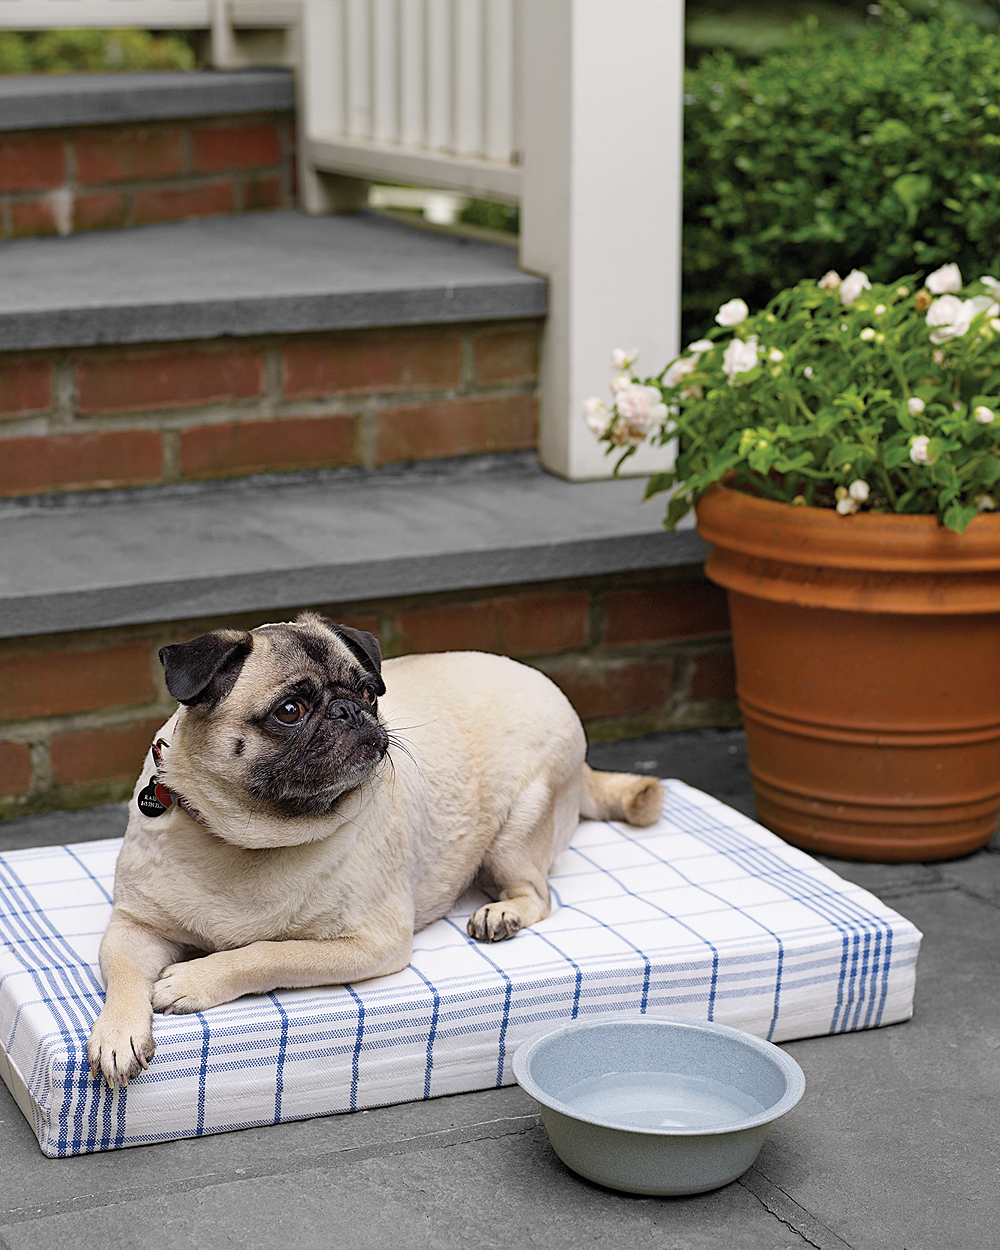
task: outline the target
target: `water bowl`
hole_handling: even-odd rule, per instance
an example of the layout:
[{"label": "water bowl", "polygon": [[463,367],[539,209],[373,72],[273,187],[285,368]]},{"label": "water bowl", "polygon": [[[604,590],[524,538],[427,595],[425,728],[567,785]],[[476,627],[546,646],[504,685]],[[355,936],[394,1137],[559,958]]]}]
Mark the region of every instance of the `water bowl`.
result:
[{"label": "water bowl", "polygon": [[702,1192],[728,1184],[749,1168],[759,1154],[771,1124],[792,1109],[802,1097],[806,1081],[797,1063],[777,1046],[735,1028],[692,1019],[633,1014],[580,1019],[552,1027],[526,1040],[514,1054],[513,1071],[521,1087],[541,1105],[542,1119],[555,1153],[569,1168],[590,1180],[621,1191],[657,1195],[678,1195]]}]

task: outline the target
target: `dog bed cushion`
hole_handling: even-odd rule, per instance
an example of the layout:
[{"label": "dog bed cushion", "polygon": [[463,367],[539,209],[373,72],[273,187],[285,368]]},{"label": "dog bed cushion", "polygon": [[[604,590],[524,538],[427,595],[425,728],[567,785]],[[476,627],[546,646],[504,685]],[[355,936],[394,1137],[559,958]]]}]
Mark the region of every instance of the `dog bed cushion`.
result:
[{"label": "dog bed cushion", "polygon": [[670,780],[664,818],[649,830],[586,820],[552,870],[553,915],[502,944],[480,944],[467,937],[464,922],[485,896],[470,891],[448,916],[417,934],[411,965],[398,974],[355,984],[253,996],[191,1016],[155,1016],[156,1055],[148,1071],[114,1093],[90,1075],[84,1045],[104,999],[97,949],[109,916],[118,839],[0,855],[0,1071],[48,1156],[60,1157],[414,1100],[511,1083],[511,1056],[521,1040],[552,1022],[604,1012],[644,1012],[716,1020],[776,1041],[877,1026],[910,1018],[920,933],[906,919],[740,814],[680,782]]}]

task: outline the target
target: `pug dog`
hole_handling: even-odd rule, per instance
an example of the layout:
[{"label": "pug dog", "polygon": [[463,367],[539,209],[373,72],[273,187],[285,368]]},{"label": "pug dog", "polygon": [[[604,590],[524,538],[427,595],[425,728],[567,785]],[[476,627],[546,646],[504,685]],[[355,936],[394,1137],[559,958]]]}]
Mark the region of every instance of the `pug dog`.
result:
[{"label": "pug dog", "polygon": [[168,690],[181,706],[159,733],[136,786],[116,871],[113,913],[99,950],[107,998],[86,1047],[93,1075],[122,1086],[147,1067],[154,1053],[152,1013],[189,1013],[275,989],[343,984],[397,972],[410,961],[413,933],[443,916],[474,882],[495,896],[468,921],[469,935],[485,943],[509,938],[550,914],[548,870],[570,839],[581,816],[649,825],[660,816],[664,793],[655,778],[592,771],[584,762],[585,740],[579,719],[561,691],[541,672],[485,652],[414,655],[382,662],[379,642],[367,633],[305,613],[292,623],[268,624],[250,631],[220,629],[160,650]]}]

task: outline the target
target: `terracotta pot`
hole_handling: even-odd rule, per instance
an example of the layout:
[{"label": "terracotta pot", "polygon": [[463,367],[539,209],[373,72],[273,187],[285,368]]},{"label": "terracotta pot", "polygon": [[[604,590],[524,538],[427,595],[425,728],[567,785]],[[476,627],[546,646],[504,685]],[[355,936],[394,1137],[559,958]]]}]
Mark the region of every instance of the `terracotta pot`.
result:
[{"label": "terracotta pot", "polygon": [[860,513],[844,518],[831,509],[794,507],[718,486],[704,495],[697,508],[699,533],[713,545],[705,573],[729,592],[738,687],[760,821],[798,847],[848,858],[889,862],[947,858],[971,852],[991,840],[1000,819],[1000,514],[977,517],[961,537],[939,526],[934,517]]}]

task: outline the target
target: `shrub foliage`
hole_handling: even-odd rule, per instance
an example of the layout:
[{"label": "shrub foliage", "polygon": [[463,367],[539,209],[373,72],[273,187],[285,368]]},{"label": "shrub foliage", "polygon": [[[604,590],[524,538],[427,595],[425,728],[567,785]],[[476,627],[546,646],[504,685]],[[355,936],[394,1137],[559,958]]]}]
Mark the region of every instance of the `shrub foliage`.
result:
[{"label": "shrub foliage", "polygon": [[188,39],[181,33],[174,32],[157,34],[137,29],[72,29],[30,32],[0,31],[0,75],[190,69],[194,67],[196,59]]},{"label": "shrub foliage", "polygon": [[801,27],[789,43],[752,65],[741,64],[728,53],[706,56],[686,77],[683,271],[686,332],[690,338],[707,328],[718,305],[737,296],[760,308],[778,291],[833,267],[864,269],[874,280],[888,282],[914,270],[956,261],[966,273],[991,272],[1000,237],[1000,38],[971,24],[940,15],[916,22],[902,9],[887,7],[876,25],[853,41],[822,32],[814,23]]}]

